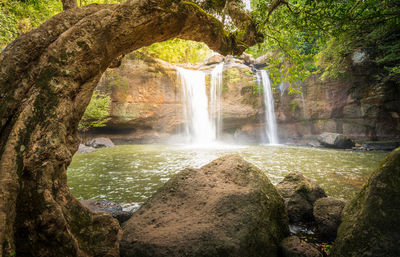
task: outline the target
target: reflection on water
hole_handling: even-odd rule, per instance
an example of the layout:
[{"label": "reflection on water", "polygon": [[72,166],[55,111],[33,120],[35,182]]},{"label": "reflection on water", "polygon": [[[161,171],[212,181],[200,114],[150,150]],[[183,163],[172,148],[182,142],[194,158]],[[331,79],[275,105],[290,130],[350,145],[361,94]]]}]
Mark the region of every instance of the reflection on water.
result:
[{"label": "reflection on water", "polygon": [[143,202],[149,197],[174,174],[187,167],[198,168],[225,154],[232,153],[237,153],[264,171],[272,182],[276,184],[291,171],[299,171],[322,186],[328,195],[346,198],[351,197],[360,188],[387,153],[375,152],[360,152],[326,149],[285,146],[249,146],[233,147],[193,148],[182,146],[160,145],[125,145],[106,149],[100,149],[95,152],[84,154],[76,154],[68,170],[68,184],[73,194],[80,199],[102,198],[120,203],[126,207],[138,202]]}]

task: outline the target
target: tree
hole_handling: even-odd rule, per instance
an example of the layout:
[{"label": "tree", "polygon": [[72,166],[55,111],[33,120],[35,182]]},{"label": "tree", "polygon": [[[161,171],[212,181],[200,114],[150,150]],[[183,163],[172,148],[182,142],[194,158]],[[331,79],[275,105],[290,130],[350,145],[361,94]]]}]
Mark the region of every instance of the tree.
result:
[{"label": "tree", "polygon": [[63,9],[64,11],[70,9],[74,8],[78,6],[77,3],[77,1],[75,0],[62,0]]},{"label": "tree", "polygon": [[0,156],[0,255],[35,256],[118,256],[121,231],[118,223],[106,214],[92,213],[81,205],[77,199],[69,192],[66,179],[66,170],[79,144],[77,133],[78,124],[90,100],[94,89],[106,68],[118,57],[141,47],[176,37],[191,40],[205,42],[210,48],[223,54],[238,54],[262,39],[249,15],[238,21],[244,28],[228,34],[220,22],[195,4],[177,0],[160,1],[156,0],[128,1],[122,4],[112,5],[91,5],[80,8],[71,8],[53,17],[34,30],[19,37],[1,52],[0,59]]},{"label": "tree", "polygon": [[318,72],[323,79],[339,78],[349,70],[348,63],[348,57],[359,48],[369,53],[370,60],[384,76],[388,75],[392,69],[400,62],[400,8],[398,1],[390,0],[366,0],[332,1],[290,0],[286,1],[280,0],[253,0],[255,9],[253,15],[259,25],[259,29],[265,34],[265,42],[250,50],[253,53],[259,55],[268,52],[274,53],[269,64],[271,70],[280,70],[282,79],[290,81],[304,80],[313,72]]}]

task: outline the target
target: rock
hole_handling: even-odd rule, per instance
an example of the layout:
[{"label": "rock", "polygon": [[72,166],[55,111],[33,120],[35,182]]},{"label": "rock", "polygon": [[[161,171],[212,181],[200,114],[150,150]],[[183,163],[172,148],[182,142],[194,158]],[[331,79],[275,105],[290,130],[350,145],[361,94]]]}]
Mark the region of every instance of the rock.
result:
[{"label": "rock", "polygon": [[396,257],[400,256],[400,250],[399,246],[400,238],[400,221],[399,217],[400,209],[400,148],[397,148],[382,162],[380,166],[371,176],[369,180],[351,202],[345,206],[342,215],[342,222],[338,230],[337,238],[331,256],[337,257],[342,256],[353,256]]},{"label": "rock", "polygon": [[85,145],[90,147],[97,148],[106,148],[113,147],[115,146],[113,142],[109,138],[105,138],[101,137],[102,138],[96,138],[85,143]]},{"label": "rock", "polygon": [[313,206],[316,200],[323,197],[327,197],[324,191],[320,186],[306,178],[299,172],[290,172],[276,187],[284,199],[288,214],[290,222],[293,223],[304,222],[306,223],[314,220],[313,213]]},{"label": "rock", "polygon": [[335,148],[346,149],[351,148],[355,146],[355,144],[351,139],[346,136],[342,134],[334,133],[328,133],[326,132],[319,135],[318,140],[321,144],[322,145],[326,147]]},{"label": "rock", "polygon": [[266,66],[266,63],[270,57],[270,54],[266,54],[266,55],[261,56],[255,59],[254,64],[257,66]]},{"label": "rock", "polygon": [[209,58],[205,61],[205,65],[210,65],[220,63],[224,61],[225,59],[225,57],[221,55],[217,54],[215,55],[214,55]]},{"label": "rock", "polygon": [[126,221],[133,215],[134,211],[123,211],[122,206],[112,201],[105,200],[101,199],[92,199],[90,200],[80,200],[81,204],[88,208],[91,211],[96,213],[101,212],[105,212],[111,214],[113,218],[117,219],[120,225],[124,222]]},{"label": "rock", "polygon": [[262,171],[245,161],[238,155],[226,155],[199,169],[187,169],[180,172],[172,178],[149,199],[128,221],[123,224],[123,238],[121,242],[121,256],[172,256],[176,257],[185,256],[277,256],[279,244],[284,237],[288,235],[288,220],[284,207],[284,201]]},{"label": "rock", "polygon": [[114,212],[122,211],[122,206],[112,201],[105,200],[101,199],[91,199],[89,200],[82,200],[80,201],[82,205],[83,205],[93,212],[105,212],[111,214],[116,213]]},{"label": "rock", "polygon": [[369,57],[367,52],[362,50],[357,50],[352,54],[351,58],[354,65],[361,65],[368,61]]},{"label": "rock", "polygon": [[338,228],[340,224],[342,211],[346,203],[346,201],[342,199],[331,197],[326,197],[318,199],[315,203],[313,213],[318,227],[318,231],[321,238],[331,241],[335,240]]},{"label": "rock", "polygon": [[362,143],[362,147],[369,150],[374,150],[391,151],[397,148],[398,147],[400,147],[400,140],[386,140],[384,141],[367,141]]},{"label": "rock", "polygon": [[254,57],[250,54],[244,53],[241,56],[241,57],[245,62],[245,63],[249,65],[254,63],[255,61]]},{"label": "rock", "polygon": [[284,257],[323,257],[322,253],[317,249],[313,246],[301,240],[296,236],[291,236],[284,239],[281,244],[281,256]]},{"label": "rock", "polygon": [[85,144],[80,144],[78,149],[77,152],[78,153],[87,153],[91,152],[96,151],[96,149],[92,147],[84,145]]},{"label": "rock", "polygon": [[118,220],[120,224],[120,225],[128,220],[132,216],[134,212],[132,211],[117,211],[112,213],[112,217]]}]

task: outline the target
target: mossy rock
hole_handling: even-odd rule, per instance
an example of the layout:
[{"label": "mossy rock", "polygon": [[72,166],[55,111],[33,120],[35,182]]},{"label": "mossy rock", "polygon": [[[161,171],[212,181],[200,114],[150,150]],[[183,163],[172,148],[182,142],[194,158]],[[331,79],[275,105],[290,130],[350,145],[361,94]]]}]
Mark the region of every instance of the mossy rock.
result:
[{"label": "mossy rock", "polygon": [[174,176],[147,201],[123,226],[124,234],[121,243],[121,256],[155,256],[160,257],[164,256],[187,257],[191,256],[214,257],[242,256],[241,257],[277,256],[280,242],[288,235],[288,220],[283,200],[274,187],[262,171],[245,161],[238,155],[226,155],[199,169],[187,169]]},{"label": "mossy rock", "polygon": [[339,228],[337,239],[331,256],[338,257],[348,256],[351,257],[365,256],[384,257],[396,257],[400,256],[400,250],[399,246],[400,238],[400,148],[397,148],[384,160],[379,168],[374,172],[365,186],[345,208],[342,215],[342,222]]}]

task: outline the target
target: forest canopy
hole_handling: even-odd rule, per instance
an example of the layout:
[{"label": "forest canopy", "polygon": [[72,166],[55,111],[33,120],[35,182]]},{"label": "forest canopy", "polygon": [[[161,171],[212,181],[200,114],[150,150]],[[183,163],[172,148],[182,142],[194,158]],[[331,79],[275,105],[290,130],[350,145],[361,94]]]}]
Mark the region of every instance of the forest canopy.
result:
[{"label": "forest canopy", "polygon": [[[240,26],[247,23],[232,22],[238,12],[242,15],[247,12],[255,21],[258,29],[265,37],[264,42],[250,48],[246,51],[256,57],[269,54],[268,67],[276,85],[283,81],[292,82],[304,81],[312,74],[320,74],[322,79],[341,78],[345,76],[349,68],[348,57],[356,51],[363,51],[368,54],[369,60],[380,67],[381,74],[376,75],[381,76],[398,74],[400,70],[400,3],[395,0],[374,0],[324,1],[302,0],[290,1],[274,0],[255,0],[251,2],[252,10],[245,10],[245,3],[239,0],[198,0],[193,2],[199,4],[203,9],[219,18],[224,24],[226,30],[234,32]],[[7,0],[0,2],[0,46],[4,47],[19,35],[32,29],[62,10],[61,2],[56,0]],[[211,53],[203,43],[189,42],[183,40],[175,39],[170,41],[155,44],[141,50],[169,62],[200,62]],[[77,0],[78,6],[83,6],[94,3],[108,4],[123,2],[120,0]],[[234,6],[229,9],[228,5]]]},{"label": "forest canopy", "polygon": [[292,81],[304,80],[312,73],[320,73],[323,79],[343,77],[348,69],[348,57],[357,50],[367,53],[369,60],[380,68],[381,76],[397,73],[399,69],[400,57],[400,2],[395,0],[365,0],[331,1],[326,0],[318,1],[309,0],[281,1],[254,0],[252,13],[260,29],[266,37],[264,42],[249,49],[248,52],[256,56],[262,55],[266,53],[272,53],[269,61],[270,69],[275,72],[277,67],[283,75],[281,79]]}]

